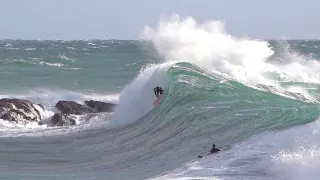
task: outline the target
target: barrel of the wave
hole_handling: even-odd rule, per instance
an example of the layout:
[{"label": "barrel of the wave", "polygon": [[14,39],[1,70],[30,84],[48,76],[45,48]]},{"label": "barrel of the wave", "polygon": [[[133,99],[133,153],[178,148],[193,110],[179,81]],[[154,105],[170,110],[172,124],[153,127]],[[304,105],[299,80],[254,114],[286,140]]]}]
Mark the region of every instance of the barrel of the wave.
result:
[{"label": "barrel of the wave", "polygon": [[159,98],[158,98],[153,102],[153,106],[156,106],[158,104],[162,97],[162,95],[160,95]]}]

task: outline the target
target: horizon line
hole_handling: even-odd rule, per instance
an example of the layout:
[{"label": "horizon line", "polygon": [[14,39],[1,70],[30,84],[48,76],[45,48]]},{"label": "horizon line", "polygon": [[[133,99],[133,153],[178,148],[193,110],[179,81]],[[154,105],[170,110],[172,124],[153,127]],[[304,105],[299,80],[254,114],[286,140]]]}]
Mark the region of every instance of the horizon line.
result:
[{"label": "horizon line", "polygon": [[[108,38],[103,39],[105,38],[97,39],[99,38],[85,39],[87,38],[81,39],[39,39],[22,39],[18,38],[14,39],[7,38],[5,39],[0,39],[0,41],[9,41],[7,40],[14,41],[98,41],[113,41],[111,40],[120,41],[149,41],[151,40],[139,39],[121,39],[112,38],[108,39]],[[271,41],[289,41],[306,40],[320,40],[320,38],[304,38],[306,39],[300,38],[292,38],[284,39],[278,38],[280,39],[272,38],[268,39],[268,38],[263,39],[255,38],[244,38],[245,39],[254,40]],[[238,39],[242,39],[243,38],[238,38]]]}]

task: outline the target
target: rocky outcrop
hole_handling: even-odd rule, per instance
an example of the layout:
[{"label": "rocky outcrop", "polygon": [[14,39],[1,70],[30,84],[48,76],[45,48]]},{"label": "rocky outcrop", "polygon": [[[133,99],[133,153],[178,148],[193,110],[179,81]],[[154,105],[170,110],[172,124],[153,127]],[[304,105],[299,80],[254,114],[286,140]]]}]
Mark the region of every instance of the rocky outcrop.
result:
[{"label": "rocky outcrop", "polygon": [[[90,119],[90,117],[93,117],[102,112],[113,112],[116,105],[112,103],[108,103],[99,101],[89,100],[91,101],[85,101],[83,105],[73,101],[60,101],[54,106],[60,111],[56,113],[50,118],[52,126],[67,126],[76,124],[76,115],[86,115],[86,120]],[[21,121],[30,122],[36,122],[40,125],[45,124],[41,120],[41,111],[45,111],[43,105],[32,102],[28,100],[18,99],[13,98],[13,99],[4,98],[0,100],[0,117],[1,119],[13,122],[23,122]]]},{"label": "rocky outcrop", "polygon": [[91,100],[89,101],[85,101],[85,104],[89,107],[93,109],[93,111],[97,113],[102,112],[113,112],[115,108],[115,104],[111,103],[104,102]]},{"label": "rocky outcrop", "polygon": [[18,99],[12,99],[2,98],[4,99],[0,99],[0,118],[4,120],[16,122],[23,121],[23,120],[28,121],[39,122],[41,119],[41,115],[39,111],[39,110],[43,110],[43,106],[32,102],[28,100]]},{"label": "rocky outcrop", "polygon": [[[56,126],[60,126],[75,125],[76,123],[74,115],[88,115],[88,117],[94,117],[93,113],[109,112],[113,112],[116,105],[112,103],[108,103],[99,101],[89,100],[91,101],[84,101],[85,105],[83,105],[73,101],[60,101],[54,106],[60,111],[57,113],[55,113],[51,120],[52,125]],[[91,118],[87,118],[85,119],[89,119]]]},{"label": "rocky outcrop", "polygon": [[85,105],[83,105],[73,101],[59,101],[56,105],[55,107],[63,114],[69,114],[82,115],[92,113],[109,112],[113,112],[116,104],[104,102],[91,100],[89,101],[84,101]]},{"label": "rocky outcrop", "polygon": [[51,122],[53,126],[67,126],[74,125],[76,124],[76,120],[71,115],[67,114],[61,114],[57,113],[51,118]]},{"label": "rocky outcrop", "polygon": [[81,115],[93,112],[90,108],[86,107],[83,105],[76,103],[78,102],[70,101],[60,101],[54,106],[63,114],[70,114]]}]

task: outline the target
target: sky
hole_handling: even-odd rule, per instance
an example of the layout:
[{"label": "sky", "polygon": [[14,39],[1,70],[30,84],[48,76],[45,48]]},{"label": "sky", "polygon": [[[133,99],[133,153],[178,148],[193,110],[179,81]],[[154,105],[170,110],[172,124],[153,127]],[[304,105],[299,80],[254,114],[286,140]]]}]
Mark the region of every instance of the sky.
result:
[{"label": "sky", "polygon": [[74,39],[139,39],[141,32],[145,26],[155,27],[163,15],[178,14],[181,18],[189,16],[195,18],[197,22],[208,20],[220,20],[225,22],[226,30],[229,34],[239,37],[243,36],[247,37],[263,39],[320,39],[320,0],[314,0],[230,0],[123,0],[0,0],[0,39],[63,39],[67,40]]}]

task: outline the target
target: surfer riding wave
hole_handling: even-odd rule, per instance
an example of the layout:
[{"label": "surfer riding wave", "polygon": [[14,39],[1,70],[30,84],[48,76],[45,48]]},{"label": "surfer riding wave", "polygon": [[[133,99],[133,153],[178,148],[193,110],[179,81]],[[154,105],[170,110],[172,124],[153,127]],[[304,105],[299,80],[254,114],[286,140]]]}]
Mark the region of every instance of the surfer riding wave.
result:
[{"label": "surfer riding wave", "polygon": [[163,90],[162,88],[157,86],[157,87],[154,88],[154,92],[155,96],[159,99],[160,95],[162,95],[164,91]]}]

